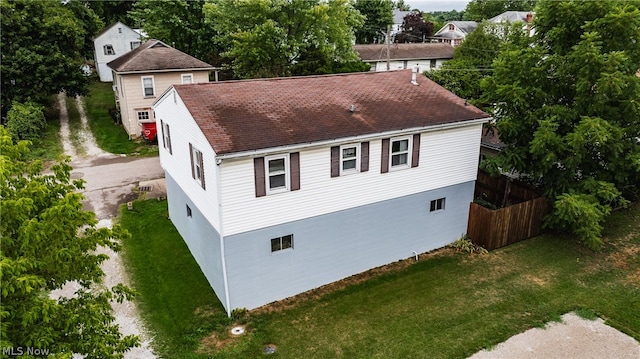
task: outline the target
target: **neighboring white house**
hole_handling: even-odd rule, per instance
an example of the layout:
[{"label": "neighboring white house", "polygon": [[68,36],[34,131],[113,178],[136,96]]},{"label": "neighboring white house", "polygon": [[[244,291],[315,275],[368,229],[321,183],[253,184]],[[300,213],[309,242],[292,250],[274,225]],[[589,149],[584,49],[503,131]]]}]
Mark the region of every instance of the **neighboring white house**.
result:
[{"label": "neighboring white house", "polygon": [[404,11],[397,9],[393,9],[393,24],[391,28],[391,35],[393,35],[402,31],[402,26],[404,22],[404,17],[408,14],[412,12],[410,11]]},{"label": "neighboring white house", "polygon": [[113,72],[114,84],[113,88],[116,104],[122,124],[131,138],[140,136],[142,128],[142,123],[156,122],[151,106],[158,96],[164,92],[168,87],[174,84],[209,82],[209,73],[216,68],[157,40],[151,39],[134,50],[107,64]]},{"label": "neighboring white house", "polygon": [[450,244],[465,233],[477,173],[482,125],[490,119],[488,115],[420,74],[413,82],[411,70],[397,71],[251,80],[172,86],[153,104],[160,135],[160,160],[166,176],[169,215],[227,312],[237,308],[253,309],[391,262],[411,257]]},{"label": "neighboring white house", "polygon": [[512,23],[520,22],[523,23],[523,31],[526,31],[532,37],[535,33],[532,24],[533,18],[535,14],[533,11],[507,11],[492,18],[487,21],[497,24]]},{"label": "neighboring white house", "polygon": [[117,22],[104,29],[94,37],[94,55],[95,65],[101,82],[109,82],[113,81],[112,73],[111,69],[107,67],[107,63],[140,46],[143,41],[141,34],[137,31],[132,29],[120,22]]},{"label": "neighboring white house", "polygon": [[[389,70],[406,69],[411,69],[417,65],[421,71],[429,70],[438,68],[445,62],[453,58],[454,48],[446,44],[432,43],[405,43],[399,44],[395,43],[389,45]],[[384,44],[367,44],[365,45],[354,45],[354,49],[362,61],[371,65],[371,71],[387,71],[387,46]]]},{"label": "neighboring white house", "polygon": [[446,43],[454,47],[459,45],[466,37],[470,33],[478,26],[477,22],[473,21],[453,21],[446,24],[432,36],[432,41],[437,42]]}]

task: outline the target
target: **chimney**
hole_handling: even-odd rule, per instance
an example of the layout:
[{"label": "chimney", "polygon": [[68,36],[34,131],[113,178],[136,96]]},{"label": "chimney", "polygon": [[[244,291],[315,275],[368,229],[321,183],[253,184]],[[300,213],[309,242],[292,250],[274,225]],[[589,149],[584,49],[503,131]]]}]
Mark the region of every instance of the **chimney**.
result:
[{"label": "chimney", "polygon": [[414,85],[419,85],[417,81],[417,75],[419,71],[419,66],[417,63],[416,66],[413,67],[412,71],[412,75],[411,84]]}]

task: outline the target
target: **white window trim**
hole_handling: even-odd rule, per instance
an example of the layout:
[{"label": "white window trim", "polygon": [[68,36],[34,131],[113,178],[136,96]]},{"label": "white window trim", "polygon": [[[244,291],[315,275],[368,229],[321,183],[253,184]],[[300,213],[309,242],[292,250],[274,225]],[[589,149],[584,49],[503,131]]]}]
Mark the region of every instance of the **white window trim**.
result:
[{"label": "white window trim", "polygon": [[[357,173],[360,172],[360,166],[361,152],[360,143],[341,145],[340,148],[339,160],[340,176]],[[355,159],[356,163],[354,169],[344,170],[343,167],[343,163],[345,160],[343,157],[343,149],[350,148],[353,147],[357,148],[356,149]]]},{"label": "white window trim", "polygon": [[[399,137],[391,138],[389,144],[389,171],[392,171],[404,169],[411,168],[412,156],[413,149],[412,146],[412,136],[403,136]],[[399,141],[403,140],[407,140],[407,164],[398,165],[394,166],[393,164],[393,143]]]},{"label": "white window trim", "polygon": [[169,124],[165,122],[163,122],[162,135],[163,133],[163,146],[168,152],[169,150],[169,145],[168,145],[170,141]]},{"label": "white window trim", "polygon": [[[104,55],[108,56],[112,56],[116,54],[115,51],[115,49],[112,44],[105,44],[103,47],[104,51]],[[109,46],[110,50],[111,53],[107,53],[107,49]]]},{"label": "white window trim", "polygon": [[[446,206],[446,197],[441,197],[443,198],[438,198],[430,201],[429,205],[429,209],[430,213],[435,213],[442,212],[445,210]],[[436,209],[432,210],[431,209],[431,203],[434,202],[435,202],[436,206]],[[437,208],[438,201],[442,200],[442,208]]]},{"label": "white window trim", "polygon": [[[284,154],[280,155],[266,156],[265,159],[265,179],[266,195],[281,193],[290,191],[290,173],[289,154]],[[284,159],[284,163],[285,167],[284,171],[285,179],[285,186],[274,189],[271,189],[270,185],[269,166],[269,162],[278,159]]]},{"label": "white window trim", "polygon": [[[133,50],[141,46],[141,41],[130,41],[130,49]],[[135,45],[137,46],[134,46]]]},{"label": "white window trim", "polygon": [[[138,122],[143,122],[141,121],[149,122],[153,122],[154,119],[152,110],[150,109],[135,109],[136,113],[136,118]],[[139,116],[141,112],[147,112],[148,116],[148,118],[146,119],[140,119],[140,116]]]},{"label": "white window trim", "polygon": [[[195,83],[193,74],[192,73],[189,73],[185,74],[181,74],[181,83],[183,84],[191,84]],[[191,78],[191,82],[189,83],[185,83],[184,79],[185,79],[186,76],[190,76]]]},{"label": "white window trim", "polygon": [[[156,94],[155,85],[154,76],[141,76],[141,80],[142,92],[144,98],[154,98]],[[153,93],[152,95],[146,95],[145,93],[145,89],[144,80],[147,79],[151,79],[151,81]]]},{"label": "white window trim", "polygon": [[194,180],[200,185],[202,185],[202,169],[200,166],[200,157],[202,157],[202,152],[192,145],[192,152],[194,175]]}]

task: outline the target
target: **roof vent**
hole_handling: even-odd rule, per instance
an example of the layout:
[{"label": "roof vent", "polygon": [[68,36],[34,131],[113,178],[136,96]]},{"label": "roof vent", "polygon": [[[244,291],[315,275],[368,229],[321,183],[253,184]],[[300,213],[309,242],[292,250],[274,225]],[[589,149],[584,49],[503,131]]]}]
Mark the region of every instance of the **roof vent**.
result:
[{"label": "roof vent", "polygon": [[417,81],[417,75],[419,71],[419,66],[417,63],[416,66],[413,67],[412,72],[412,77],[411,84],[414,85],[419,85]]},{"label": "roof vent", "polygon": [[349,108],[349,110],[352,114],[355,110],[355,105],[353,104],[351,104]]}]

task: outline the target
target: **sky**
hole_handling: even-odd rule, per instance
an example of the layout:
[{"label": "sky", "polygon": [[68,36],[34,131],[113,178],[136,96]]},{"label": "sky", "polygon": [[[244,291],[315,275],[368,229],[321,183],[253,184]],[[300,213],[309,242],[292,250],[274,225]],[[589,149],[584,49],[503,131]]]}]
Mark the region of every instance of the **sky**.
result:
[{"label": "sky", "polygon": [[410,5],[412,9],[416,8],[421,10],[425,12],[438,11],[446,11],[455,10],[460,11],[465,9],[467,4],[470,0],[405,0],[405,3]]}]

